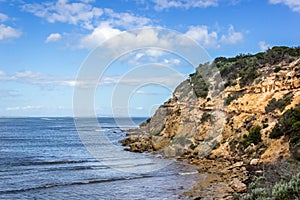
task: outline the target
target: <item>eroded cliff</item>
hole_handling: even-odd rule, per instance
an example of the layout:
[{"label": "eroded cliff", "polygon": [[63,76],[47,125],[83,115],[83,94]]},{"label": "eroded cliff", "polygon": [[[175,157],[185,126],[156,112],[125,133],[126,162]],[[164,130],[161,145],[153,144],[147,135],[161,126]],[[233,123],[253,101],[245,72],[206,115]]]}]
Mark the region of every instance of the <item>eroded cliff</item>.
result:
[{"label": "eroded cliff", "polygon": [[[292,158],[300,159],[300,136],[299,113],[296,109],[300,109],[300,48],[274,47],[266,52],[253,55],[240,55],[234,58],[217,58],[211,65],[200,65],[196,72],[190,75],[189,79],[181,83],[173,93],[173,97],[158,108],[153,117],[141,124],[139,129],[129,130],[129,137],[121,142],[125,146],[129,146],[130,150],[136,152],[155,151],[169,157],[175,157],[181,159],[186,159],[191,163],[199,165],[199,171],[214,175],[209,187],[199,186],[187,195],[196,196],[202,193],[208,193],[216,190],[212,188],[219,188],[222,198],[232,198],[231,194],[235,192],[245,192],[247,181],[249,177],[249,170],[245,167],[271,164],[281,160]],[[284,124],[292,115],[294,121],[289,121],[294,128],[290,132],[283,128]],[[219,70],[208,73],[209,67]]]}]

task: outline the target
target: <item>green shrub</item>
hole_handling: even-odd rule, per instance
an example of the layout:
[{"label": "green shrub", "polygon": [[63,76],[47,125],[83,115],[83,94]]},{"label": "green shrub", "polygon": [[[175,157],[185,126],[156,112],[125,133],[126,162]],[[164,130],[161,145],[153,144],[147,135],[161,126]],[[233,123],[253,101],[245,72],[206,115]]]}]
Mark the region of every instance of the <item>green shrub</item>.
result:
[{"label": "green shrub", "polygon": [[210,120],[211,122],[212,115],[206,112],[204,112],[202,116],[200,122],[201,120],[201,124],[202,123],[206,122]]},{"label": "green shrub", "polygon": [[280,109],[278,110],[282,111],[284,110],[286,106],[290,104],[293,98],[293,93],[291,92],[286,94],[285,94],[282,99],[277,100],[277,99],[274,98],[270,101],[269,102],[265,109],[265,110],[267,113],[272,112],[277,109]]},{"label": "green shrub", "polygon": [[260,141],[261,143],[261,134],[260,132],[262,128],[259,126],[255,126],[251,128],[248,136],[248,140],[249,142],[254,144],[257,145]]},{"label": "green shrub", "polygon": [[276,73],[280,71],[282,69],[280,68],[282,67],[279,66],[275,67],[274,72]]},{"label": "green shrub", "polygon": [[266,189],[264,185],[258,184],[260,183],[256,180],[250,183],[249,186],[250,192],[246,194],[241,198],[244,200],[259,200],[257,199],[264,200],[293,200],[300,199],[300,173],[299,173],[292,177],[290,181],[286,182],[281,181],[277,183],[273,186],[272,191],[271,193],[266,192]]},{"label": "green shrub", "polygon": [[269,125],[267,123],[263,123],[263,129],[267,128]]},{"label": "green shrub", "polygon": [[235,98],[234,96],[230,95],[228,95],[224,100],[224,105],[226,106],[230,104]]},{"label": "green shrub", "polygon": [[252,190],[251,193],[246,194],[242,199],[245,200],[256,200],[261,199],[259,200],[264,200],[266,199],[268,195],[266,191],[264,190],[266,189],[260,188],[256,188]]},{"label": "green shrub", "polygon": [[194,91],[197,97],[206,98],[208,94],[209,88],[208,84],[206,82],[199,71],[197,70],[195,73],[191,74],[190,75],[190,80]]},{"label": "green shrub", "polygon": [[300,132],[300,104],[299,104],[295,106],[297,107],[288,110],[282,115],[273,129],[271,134],[273,134],[272,137],[275,138],[276,138],[276,134],[280,136],[284,134],[284,135],[289,136],[298,135]]},{"label": "green shrub", "polygon": [[299,172],[296,176],[292,177],[292,179],[288,182],[287,183],[281,182],[277,183],[273,188],[272,193],[273,199],[278,200],[285,200],[300,199],[300,174]]},{"label": "green shrub", "polygon": [[[300,47],[291,48],[282,46],[274,47],[269,49],[265,52],[258,53],[254,55],[246,54],[241,54],[233,58],[229,58],[219,57],[214,60],[214,63],[220,71],[220,75],[226,82],[224,87],[230,86],[235,84],[236,78],[240,77],[240,83],[241,87],[252,84],[255,79],[259,76],[258,70],[262,65],[269,64],[273,65],[278,64],[283,61],[290,62],[296,58],[300,57]],[[275,72],[281,68],[275,68]]]},{"label": "green shrub", "polygon": [[271,139],[276,139],[284,135],[284,134],[281,130],[278,124],[276,124],[274,128],[273,127],[272,131],[269,136]]},{"label": "green shrub", "polygon": [[243,139],[242,143],[244,147],[245,148],[246,148],[252,143],[256,145],[260,143],[262,141],[261,138],[261,134],[260,132],[262,128],[259,126],[253,126],[255,127],[251,127],[251,128],[248,135],[243,135],[244,141]]},{"label": "green shrub", "polygon": [[300,148],[300,134],[299,136],[300,130],[300,104],[299,104],[295,106],[297,107],[288,110],[280,117],[277,123],[273,129],[269,137],[273,139],[283,136],[287,137],[289,139],[290,149],[292,154],[296,159],[300,159],[299,154],[297,153]]}]

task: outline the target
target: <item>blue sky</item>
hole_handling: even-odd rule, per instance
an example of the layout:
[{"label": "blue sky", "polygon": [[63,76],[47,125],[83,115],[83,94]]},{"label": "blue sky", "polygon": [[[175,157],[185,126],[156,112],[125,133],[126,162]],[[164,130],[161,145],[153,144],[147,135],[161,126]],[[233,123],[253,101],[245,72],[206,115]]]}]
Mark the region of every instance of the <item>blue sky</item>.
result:
[{"label": "blue sky", "polygon": [[[84,62],[95,48],[103,42],[117,35],[137,28],[154,27],[160,27],[170,29],[189,37],[199,43],[208,53],[212,59],[218,56],[234,56],[241,53],[255,53],[276,45],[299,46],[300,42],[300,0],[148,0],[116,0],[112,1],[80,0],[37,1],[23,0],[0,0],[0,116],[73,116],[72,102],[76,77]],[[184,77],[195,69],[177,55],[170,54],[157,50],[149,49],[142,51],[136,51],[122,57],[111,65],[102,78],[104,84],[100,84],[95,93],[95,113],[100,116],[112,116],[111,105],[115,86],[119,84],[120,77],[132,70],[131,66],[142,66],[146,63],[160,63],[175,70]],[[167,85],[161,84],[139,85],[134,90],[125,107],[121,101],[118,108],[118,98],[115,106],[121,117],[127,112],[134,116],[149,116],[157,106],[169,98],[176,84],[173,80],[181,80],[170,75]],[[158,76],[154,71],[147,72],[150,79]],[[149,41],[149,35],[141,35],[141,41]],[[124,85],[133,83],[128,81],[122,81]],[[140,80],[136,77],[135,84]]]}]

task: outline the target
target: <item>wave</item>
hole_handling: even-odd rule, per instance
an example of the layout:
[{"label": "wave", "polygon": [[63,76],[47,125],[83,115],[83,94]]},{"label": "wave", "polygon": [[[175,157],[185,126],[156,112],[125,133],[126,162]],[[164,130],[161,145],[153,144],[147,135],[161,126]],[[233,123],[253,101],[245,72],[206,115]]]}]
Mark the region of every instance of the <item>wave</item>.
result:
[{"label": "wave", "polygon": [[180,175],[189,175],[198,174],[198,171],[193,171],[191,172],[182,172],[178,174]]},{"label": "wave", "polygon": [[76,164],[80,163],[95,162],[99,162],[95,160],[57,160],[53,161],[42,161],[28,162],[24,162],[19,164],[23,166],[36,165],[51,165],[68,164]]},{"label": "wave", "polygon": [[41,120],[52,121],[57,120],[52,118],[47,118],[43,117],[45,118],[40,118]]},{"label": "wave", "polygon": [[0,194],[5,194],[14,193],[25,192],[35,190],[47,189],[57,187],[65,186],[80,185],[94,184],[108,182],[122,181],[138,179],[149,178],[154,177],[149,175],[144,175],[142,176],[130,177],[114,178],[110,179],[106,179],[90,180],[82,181],[67,183],[49,184],[44,185],[35,187],[25,188],[12,190],[0,191]]}]

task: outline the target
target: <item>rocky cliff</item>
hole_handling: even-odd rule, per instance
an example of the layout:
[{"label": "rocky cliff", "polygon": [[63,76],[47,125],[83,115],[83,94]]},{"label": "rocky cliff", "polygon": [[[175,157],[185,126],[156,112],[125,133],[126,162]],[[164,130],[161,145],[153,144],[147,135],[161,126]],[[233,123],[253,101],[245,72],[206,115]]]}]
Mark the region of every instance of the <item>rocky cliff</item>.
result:
[{"label": "rocky cliff", "polygon": [[245,192],[247,189],[246,185],[253,170],[256,174],[262,172],[258,166],[272,165],[277,162],[294,158],[300,159],[300,48],[274,47],[265,52],[254,55],[240,55],[233,58],[220,57],[215,59],[213,63],[199,66],[195,73],[190,75],[189,79],[181,83],[173,93],[173,97],[160,106],[153,116],[145,122],[141,124],[139,129],[129,130],[128,138],[122,141],[124,146],[129,146],[129,150],[135,152],[157,152],[167,157],[175,157],[179,159],[185,159],[191,163],[199,165],[199,172],[208,174],[206,181],[195,186],[194,190],[190,191],[186,195],[198,197],[206,197],[233,198],[232,193],[237,192]]}]

